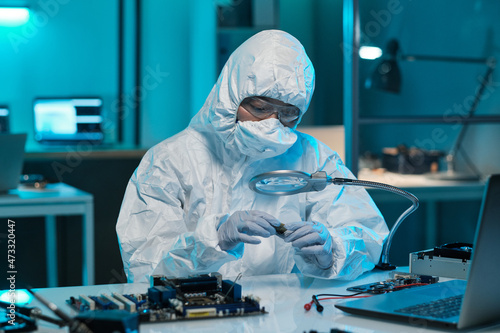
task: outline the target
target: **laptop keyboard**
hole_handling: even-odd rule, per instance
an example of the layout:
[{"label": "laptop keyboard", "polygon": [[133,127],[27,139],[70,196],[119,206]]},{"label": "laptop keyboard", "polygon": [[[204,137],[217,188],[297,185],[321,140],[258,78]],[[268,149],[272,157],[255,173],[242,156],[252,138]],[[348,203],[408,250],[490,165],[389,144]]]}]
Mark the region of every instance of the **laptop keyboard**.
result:
[{"label": "laptop keyboard", "polygon": [[420,304],[395,310],[397,312],[419,316],[438,318],[442,319],[449,318],[454,316],[458,316],[461,306],[463,295],[455,296],[434,301]]}]

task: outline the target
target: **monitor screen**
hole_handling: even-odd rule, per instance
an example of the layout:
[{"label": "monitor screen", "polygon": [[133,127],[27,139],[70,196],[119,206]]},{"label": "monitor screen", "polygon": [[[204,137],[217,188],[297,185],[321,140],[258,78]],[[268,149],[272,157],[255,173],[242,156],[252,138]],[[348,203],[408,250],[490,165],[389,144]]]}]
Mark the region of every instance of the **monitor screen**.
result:
[{"label": "monitor screen", "polygon": [[40,98],[35,100],[33,108],[34,112],[35,134],[35,140],[41,143],[54,144],[76,144],[83,141],[89,141],[93,143],[101,143],[104,137],[102,129],[103,118],[102,115],[102,100],[98,98]]},{"label": "monitor screen", "polygon": [[9,108],[6,106],[1,106],[0,104],[0,133],[8,133],[9,131]]}]

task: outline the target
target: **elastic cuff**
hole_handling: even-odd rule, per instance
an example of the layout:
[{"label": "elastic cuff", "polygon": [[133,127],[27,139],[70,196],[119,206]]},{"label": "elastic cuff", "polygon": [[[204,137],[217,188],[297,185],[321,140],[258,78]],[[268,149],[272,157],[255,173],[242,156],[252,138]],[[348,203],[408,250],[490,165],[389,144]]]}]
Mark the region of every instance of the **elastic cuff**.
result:
[{"label": "elastic cuff", "polygon": [[239,259],[243,256],[244,250],[244,243],[241,242],[232,248],[228,250],[226,250],[226,252],[232,255],[238,259]]}]

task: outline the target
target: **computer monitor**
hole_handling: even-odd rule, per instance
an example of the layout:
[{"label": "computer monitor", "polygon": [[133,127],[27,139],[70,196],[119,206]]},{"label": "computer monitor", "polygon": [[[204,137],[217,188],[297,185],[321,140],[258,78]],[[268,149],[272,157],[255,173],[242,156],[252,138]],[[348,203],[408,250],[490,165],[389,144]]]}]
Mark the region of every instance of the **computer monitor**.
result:
[{"label": "computer monitor", "polygon": [[9,108],[6,106],[4,106],[0,105],[0,133],[9,133],[10,130],[9,125],[9,114],[10,116]]},{"label": "computer monitor", "polygon": [[94,144],[98,144],[102,142],[104,138],[102,127],[103,120],[102,111],[103,99],[91,97],[85,97],[81,98],[36,98],[33,105],[35,132],[35,140],[42,144],[77,144],[83,142],[89,142]]}]

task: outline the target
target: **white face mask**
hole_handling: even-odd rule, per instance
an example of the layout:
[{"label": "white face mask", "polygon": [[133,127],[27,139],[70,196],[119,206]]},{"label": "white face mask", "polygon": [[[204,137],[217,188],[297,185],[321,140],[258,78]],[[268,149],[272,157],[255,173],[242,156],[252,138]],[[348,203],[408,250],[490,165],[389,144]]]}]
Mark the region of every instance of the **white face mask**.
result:
[{"label": "white face mask", "polygon": [[266,158],[273,157],[282,154],[294,144],[297,139],[296,133],[291,129],[282,125],[278,119],[270,118],[259,121],[241,121],[236,123],[236,128],[234,134],[235,142],[239,150],[244,154],[248,156]]}]

